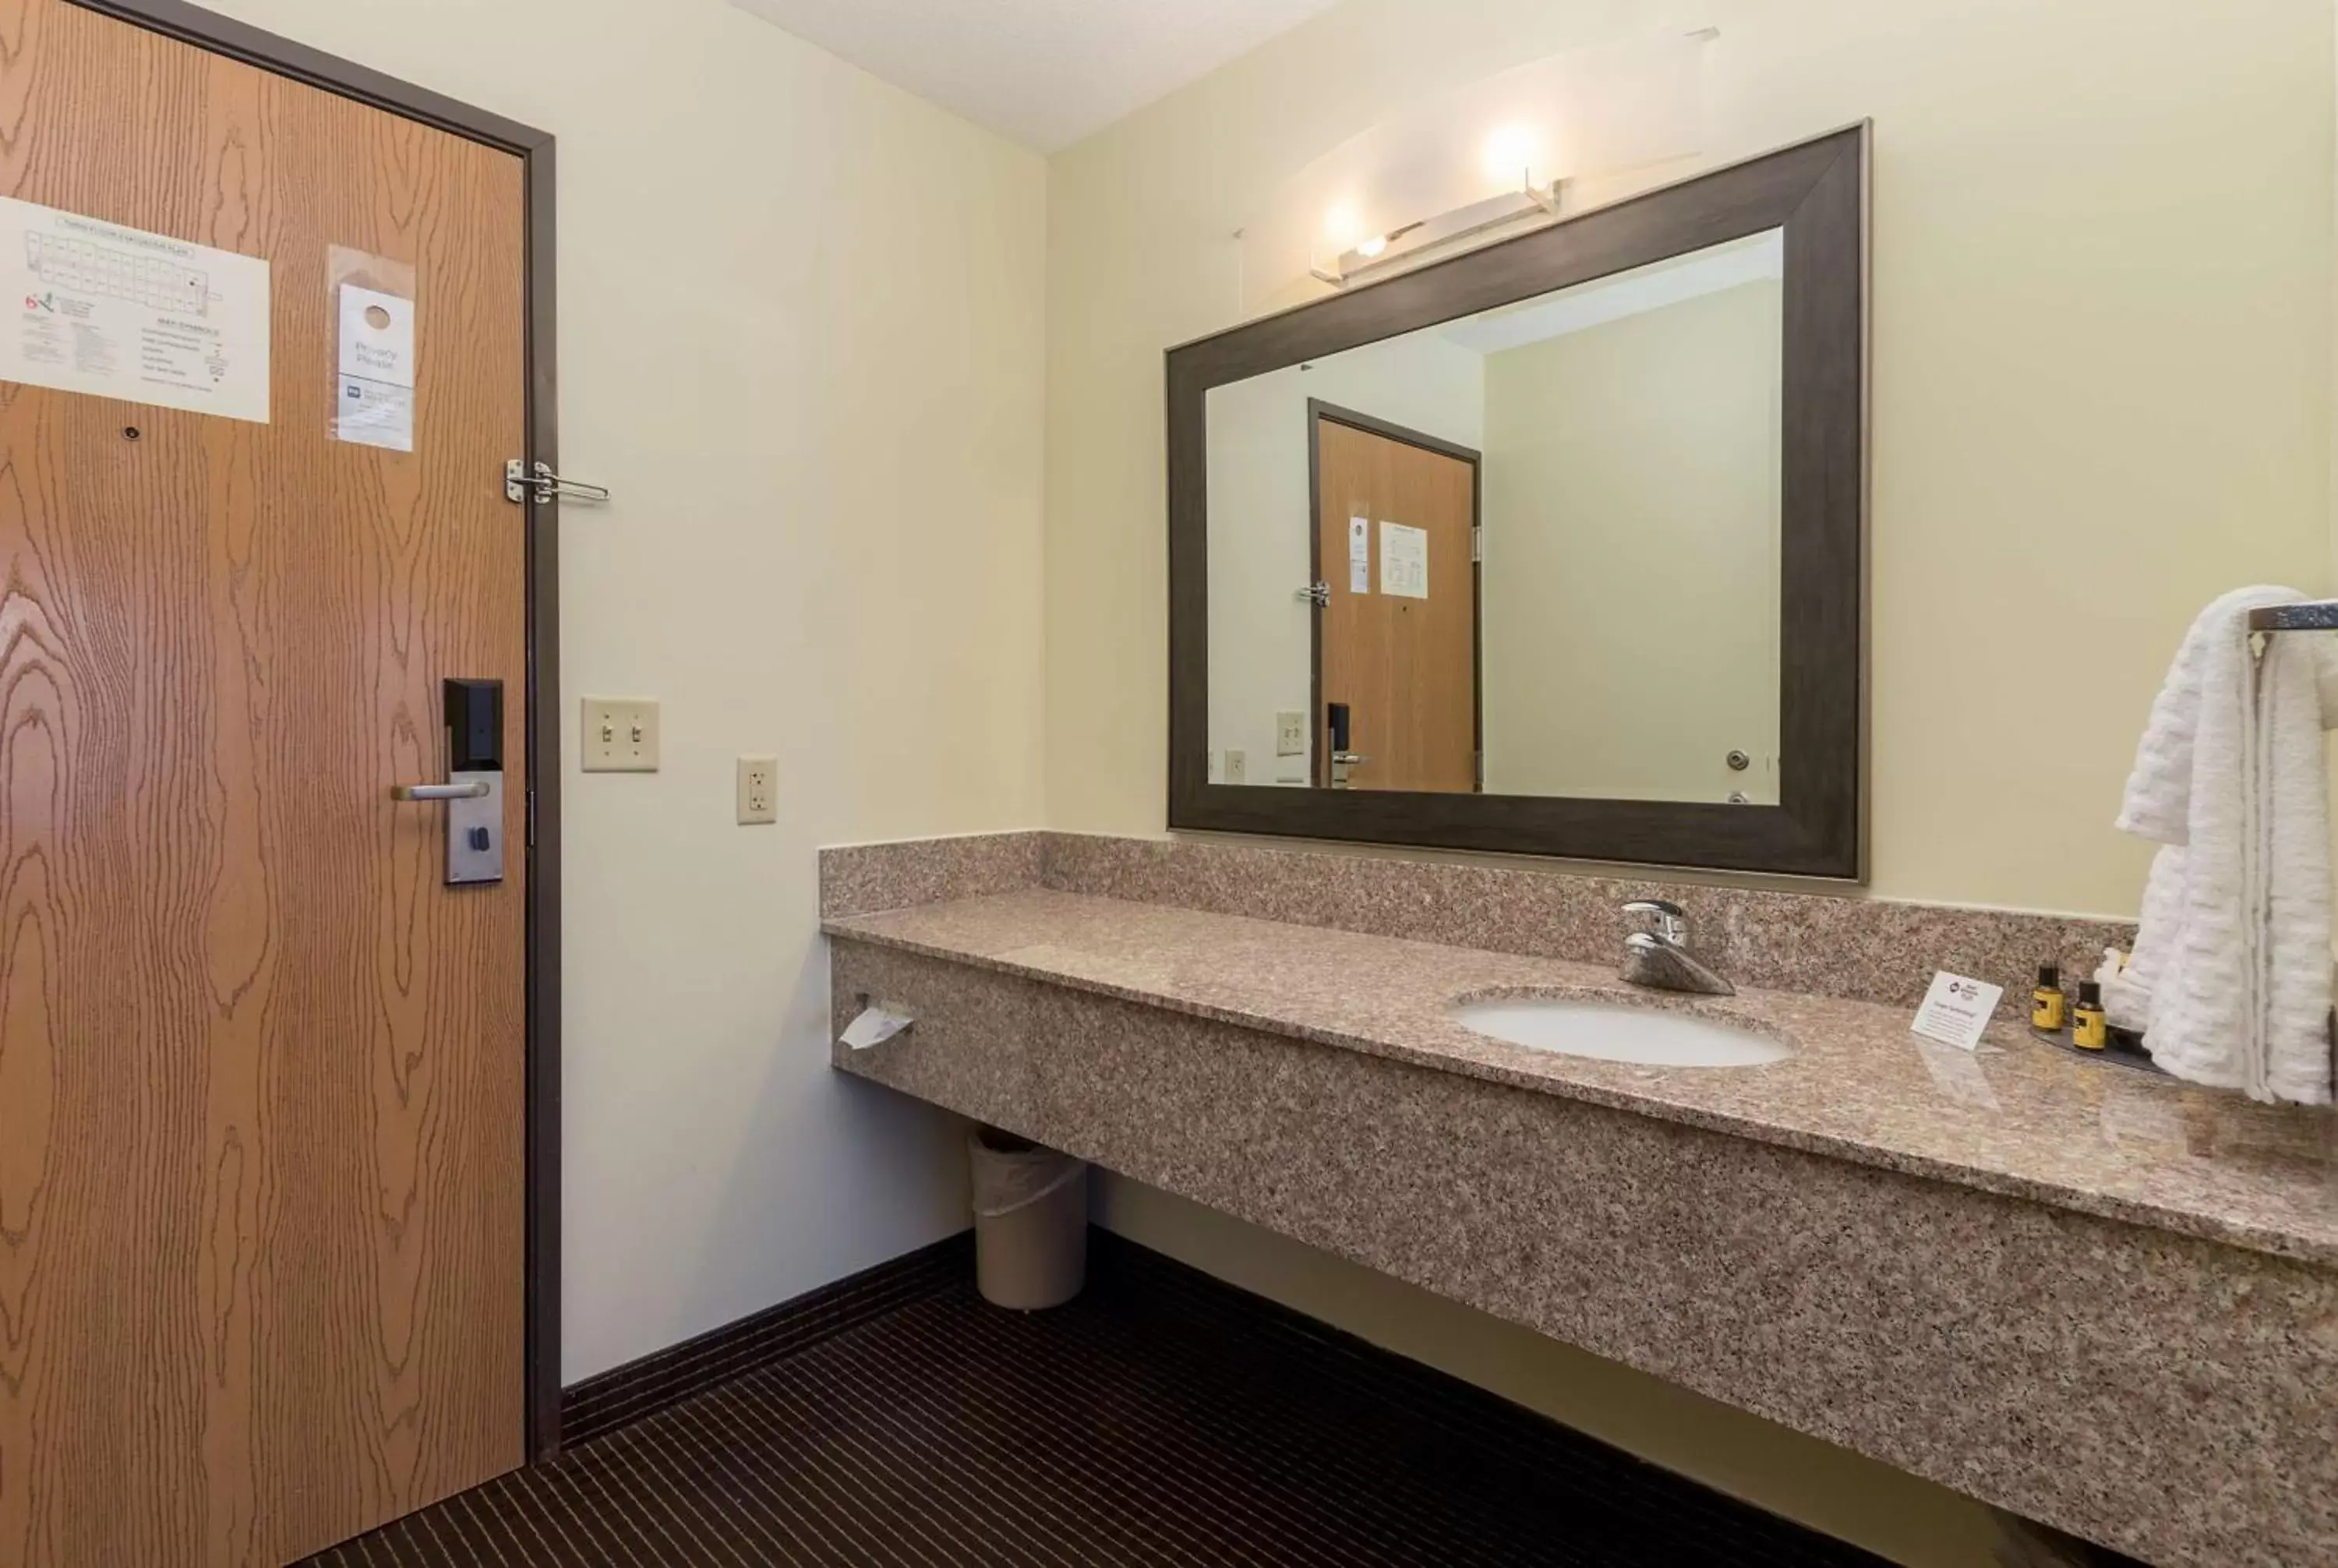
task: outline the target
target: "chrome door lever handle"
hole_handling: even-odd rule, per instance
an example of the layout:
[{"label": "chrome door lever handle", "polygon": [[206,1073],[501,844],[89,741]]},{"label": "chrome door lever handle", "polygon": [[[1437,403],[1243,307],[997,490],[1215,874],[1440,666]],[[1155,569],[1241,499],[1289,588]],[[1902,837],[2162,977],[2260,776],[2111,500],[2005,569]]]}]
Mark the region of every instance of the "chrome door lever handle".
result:
[{"label": "chrome door lever handle", "polygon": [[444,801],[482,798],[490,794],[490,785],[483,779],[467,782],[454,783],[432,783],[393,786],[391,792],[394,799],[400,801]]}]

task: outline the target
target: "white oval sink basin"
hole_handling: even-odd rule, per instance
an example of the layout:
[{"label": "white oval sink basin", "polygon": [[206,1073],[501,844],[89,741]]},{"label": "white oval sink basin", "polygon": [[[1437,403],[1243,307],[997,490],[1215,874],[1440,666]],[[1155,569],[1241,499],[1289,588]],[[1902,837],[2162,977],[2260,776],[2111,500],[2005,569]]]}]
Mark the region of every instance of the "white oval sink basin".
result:
[{"label": "white oval sink basin", "polygon": [[1651,1065],[1711,1067],[1748,1066],[1782,1060],[1793,1054],[1793,1048],[1781,1041],[1683,1011],[1545,996],[1527,996],[1469,1002],[1456,1005],[1451,1016],[1469,1030],[1525,1047],[1589,1058]]}]

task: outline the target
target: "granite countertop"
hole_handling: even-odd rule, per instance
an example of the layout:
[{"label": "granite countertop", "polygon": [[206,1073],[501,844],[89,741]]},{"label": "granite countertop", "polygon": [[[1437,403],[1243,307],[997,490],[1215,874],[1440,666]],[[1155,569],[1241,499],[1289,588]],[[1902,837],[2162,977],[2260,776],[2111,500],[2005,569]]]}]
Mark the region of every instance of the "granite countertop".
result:
[{"label": "granite countertop", "polygon": [[[2325,1111],[2267,1106],[2074,1054],[2030,1038],[2008,999],[1978,1054],[1922,1042],[1909,1032],[1909,1009],[1754,989],[1727,999],[1675,998],[1627,987],[1602,967],[1036,888],[823,922],[830,936],[948,959],[1292,1037],[1488,1080],[2318,1263],[2338,1265],[2338,1117]],[[1517,990],[1573,994],[1704,1013],[1789,1040],[1797,1054],[1778,1063],[1735,1068],[1658,1068],[1531,1051],[1468,1031],[1447,1014],[1457,1000]]]}]

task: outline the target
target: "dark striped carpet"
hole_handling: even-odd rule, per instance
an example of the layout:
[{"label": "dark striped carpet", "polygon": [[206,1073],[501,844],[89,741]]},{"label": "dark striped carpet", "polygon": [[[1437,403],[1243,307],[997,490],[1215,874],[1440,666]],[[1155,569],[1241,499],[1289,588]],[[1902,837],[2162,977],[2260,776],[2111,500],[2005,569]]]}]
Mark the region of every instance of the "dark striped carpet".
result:
[{"label": "dark striped carpet", "polygon": [[1879,1561],[1645,1465],[1512,1406],[1100,1234],[1089,1291],[1072,1306],[1029,1317],[988,1308],[967,1278],[570,1450],[561,1461],[505,1477],[311,1559],[320,1568],[763,1567],[780,1564],[958,1565],[1274,1564],[1519,1568],[1523,1565],[1872,1565]]}]

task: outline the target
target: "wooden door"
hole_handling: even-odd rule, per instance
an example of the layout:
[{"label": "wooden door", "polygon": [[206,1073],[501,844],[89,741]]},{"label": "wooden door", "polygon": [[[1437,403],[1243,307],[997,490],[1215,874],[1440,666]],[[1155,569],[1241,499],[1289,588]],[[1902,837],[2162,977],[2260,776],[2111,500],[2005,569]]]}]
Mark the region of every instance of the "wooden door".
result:
[{"label": "wooden door", "polygon": [[[1328,704],[1346,702],[1351,717],[1350,750],[1366,758],[1349,773],[1350,788],[1417,791],[1474,791],[1478,787],[1477,580],[1471,537],[1476,523],[1477,464],[1456,449],[1365,429],[1319,411],[1314,419],[1319,579],[1329,584],[1329,602],[1320,613],[1317,783],[1330,782]],[[1361,577],[1351,573],[1351,528],[1360,518],[1369,568]],[[1425,562],[1425,580],[1411,559],[1388,560],[1389,524],[1417,535],[1393,534],[1401,555],[1409,544]]]},{"label": "wooden door", "polygon": [[[278,1564],[521,1464],[524,1456],[524,898],[525,521],[501,496],[501,464],[523,450],[523,188],[518,159],[57,0],[0,0],[0,193],[269,261],[272,351],[266,424],[0,383],[0,1563],[38,1568]],[[327,250],[338,245],[411,266],[418,326],[414,450],[396,452],[328,438],[337,385]],[[444,778],[443,676],[500,678],[506,688],[506,879],[492,887],[444,887],[443,806],[393,803],[392,784]]]}]

